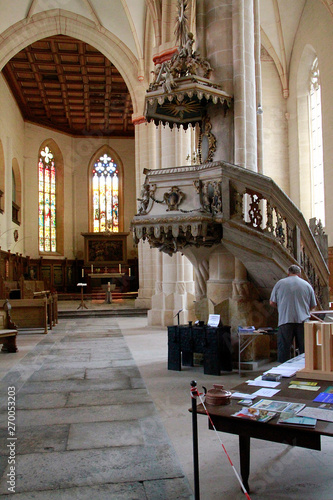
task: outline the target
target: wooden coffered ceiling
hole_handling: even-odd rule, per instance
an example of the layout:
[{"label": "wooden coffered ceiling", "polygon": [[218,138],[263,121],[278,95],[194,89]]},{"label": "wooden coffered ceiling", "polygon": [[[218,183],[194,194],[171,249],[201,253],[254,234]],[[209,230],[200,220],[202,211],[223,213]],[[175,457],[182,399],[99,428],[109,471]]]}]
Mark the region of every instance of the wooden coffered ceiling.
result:
[{"label": "wooden coffered ceiling", "polygon": [[76,39],[61,35],[44,38],[28,46],[13,57],[3,69],[3,73],[10,87],[25,120],[77,136],[121,136],[130,137],[134,135],[134,128],[131,117],[133,112],[131,98],[125,82],[118,70],[104,55],[90,45]]}]

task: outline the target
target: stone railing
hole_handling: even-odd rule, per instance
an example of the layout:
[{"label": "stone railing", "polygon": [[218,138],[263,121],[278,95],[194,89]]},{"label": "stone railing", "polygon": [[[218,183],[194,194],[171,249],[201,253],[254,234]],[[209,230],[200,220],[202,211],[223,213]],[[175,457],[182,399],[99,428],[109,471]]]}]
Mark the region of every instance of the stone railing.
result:
[{"label": "stone railing", "polygon": [[245,264],[250,274],[255,276],[257,272],[256,267],[261,266],[263,262],[274,263],[275,268],[262,279],[266,282],[266,288],[270,288],[290,264],[297,263],[301,266],[305,277],[312,285],[321,306],[328,307],[328,281],[329,273],[326,263],[311,231],[302,214],[296,206],[271,178],[225,162],[214,162],[200,165],[145,171],[146,177],[139,202],[138,213],[131,222],[136,243],[141,239],[147,239],[150,245],[170,254],[190,248],[207,247],[222,243]]}]

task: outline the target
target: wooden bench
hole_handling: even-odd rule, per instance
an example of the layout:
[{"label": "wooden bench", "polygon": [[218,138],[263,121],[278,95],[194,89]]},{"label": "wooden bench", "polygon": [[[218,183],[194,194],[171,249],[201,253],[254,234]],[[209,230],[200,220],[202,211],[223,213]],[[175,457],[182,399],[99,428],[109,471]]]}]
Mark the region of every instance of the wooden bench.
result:
[{"label": "wooden bench", "polygon": [[[11,317],[17,328],[43,328],[43,333],[48,334],[48,328],[47,297],[37,299],[14,299],[10,301],[11,309]],[[3,307],[6,301],[0,300],[0,307]]]},{"label": "wooden bench", "polygon": [[39,299],[45,297],[47,300],[47,304],[48,322],[50,329],[58,323],[58,308],[57,293],[52,293],[49,291],[44,291],[46,290],[42,291],[34,292],[33,297],[35,299]]},{"label": "wooden bench", "polygon": [[0,343],[2,343],[2,347],[1,351],[6,352],[17,352],[16,338],[18,333],[16,327],[11,318],[10,312],[11,308],[10,303],[6,300],[0,313]]}]

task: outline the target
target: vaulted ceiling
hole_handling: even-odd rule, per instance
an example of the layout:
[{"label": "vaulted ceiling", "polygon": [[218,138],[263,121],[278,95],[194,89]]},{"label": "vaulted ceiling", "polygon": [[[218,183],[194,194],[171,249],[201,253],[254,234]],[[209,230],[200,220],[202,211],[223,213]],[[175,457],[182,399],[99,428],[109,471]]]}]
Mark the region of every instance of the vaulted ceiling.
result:
[{"label": "vaulted ceiling", "polygon": [[45,126],[74,135],[133,136],[134,132],[131,116],[133,112],[130,95],[124,80],[115,66],[102,54],[91,46],[81,41],[63,35],[59,35],[40,40],[28,46],[15,55],[3,69],[3,73],[16,99],[24,119]]},{"label": "vaulted ceiling", "polygon": [[[58,35],[43,39],[23,49],[8,62],[3,71],[19,105],[25,119],[66,132],[76,135],[86,135],[97,134],[109,136],[131,136],[134,132],[131,120],[132,108],[130,97],[124,81],[114,65],[93,47],[81,41]],[[149,11],[154,29],[155,42],[159,40],[162,32],[161,0],[21,0],[15,3],[14,9],[12,0],[0,0],[0,36],[6,33],[15,33],[15,26],[32,23],[35,17],[48,10],[55,12],[65,9],[69,16],[78,16],[86,19],[95,26],[96,30],[110,32],[118,44],[123,44],[137,65],[139,80],[144,74],[143,61],[146,19]],[[304,8],[308,0],[259,0],[262,44],[274,62],[280,77],[283,94],[287,99],[289,93],[289,70],[295,37]],[[333,0],[318,0],[318,8],[326,8],[327,14],[333,17]]]}]

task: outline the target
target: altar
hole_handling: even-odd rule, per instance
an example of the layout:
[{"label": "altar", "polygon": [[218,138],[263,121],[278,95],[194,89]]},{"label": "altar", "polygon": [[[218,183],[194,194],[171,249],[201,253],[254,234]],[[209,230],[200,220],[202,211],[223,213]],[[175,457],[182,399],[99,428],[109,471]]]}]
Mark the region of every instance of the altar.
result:
[{"label": "altar", "polygon": [[84,238],[84,265],[104,266],[110,266],[116,264],[127,264],[127,240],[128,232],[120,232],[114,233],[106,232],[94,233],[91,232],[87,233],[81,233]]},{"label": "altar", "polygon": [[126,273],[116,272],[103,272],[99,273],[89,273],[88,276],[92,281],[92,286],[97,287],[99,287],[103,285],[107,285],[109,283],[113,285],[115,285],[117,281],[117,280],[122,279],[125,274]]}]

